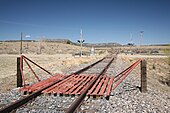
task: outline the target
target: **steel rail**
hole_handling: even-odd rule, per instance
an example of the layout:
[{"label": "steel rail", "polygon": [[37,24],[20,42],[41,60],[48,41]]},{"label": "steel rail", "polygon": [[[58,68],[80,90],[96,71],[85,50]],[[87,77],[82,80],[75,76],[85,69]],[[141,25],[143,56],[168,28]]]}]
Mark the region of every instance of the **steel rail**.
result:
[{"label": "steel rail", "polygon": [[35,72],[31,67],[30,65],[24,57],[24,60],[34,75],[37,79],[39,81],[41,81],[39,77],[37,76]]},{"label": "steel rail", "polygon": [[[51,84],[35,92],[34,92],[28,96],[22,98],[4,107],[0,109],[0,113],[6,113],[10,112],[15,109],[16,109],[25,104],[34,98],[35,98],[40,95],[41,95],[41,92],[46,89],[56,84],[57,83],[58,83],[63,80],[75,74],[79,74],[94,66],[95,65],[105,59],[105,57],[92,64],[82,69],[67,76],[62,79],[58,80]],[[31,59],[30,62],[32,62]],[[26,56],[25,58],[27,59]],[[22,56],[21,57],[22,59]]]},{"label": "steel rail", "polygon": [[141,59],[137,60],[136,62],[132,64],[127,68],[117,75],[116,76],[114,80],[114,82],[116,82],[126,73],[131,69],[134,69],[134,65],[139,62],[137,61],[139,61],[140,63]]},{"label": "steel rail", "polygon": [[70,106],[66,111],[66,113],[74,113],[79,106],[80,106],[86,95],[90,89],[95,83],[99,77],[103,75],[107,70],[108,68],[111,64],[114,59],[114,56],[109,62],[106,67],[102,70],[98,76],[96,76],[96,77],[87,87],[82,93]]},{"label": "steel rail", "polygon": [[[131,68],[127,68],[128,70],[122,74],[122,76],[117,80],[119,82],[117,83],[113,86],[112,90],[114,90],[130,73],[141,62],[141,59],[137,60],[135,63],[132,64],[131,66],[130,66]],[[118,80],[119,80],[119,81]]]},{"label": "steel rail", "polygon": [[131,65],[127,68],[115,76],[115,78],[119,77],[121,75],[125,72],[129,70],[133,65],[134,64]]},{"label": "steel rail", "polygon": [[25,56],[23,54],[22,57],[23,57],[35,65],[49,74],[52,75],[52,73],[51,73],[39,65],[34,62]]}]

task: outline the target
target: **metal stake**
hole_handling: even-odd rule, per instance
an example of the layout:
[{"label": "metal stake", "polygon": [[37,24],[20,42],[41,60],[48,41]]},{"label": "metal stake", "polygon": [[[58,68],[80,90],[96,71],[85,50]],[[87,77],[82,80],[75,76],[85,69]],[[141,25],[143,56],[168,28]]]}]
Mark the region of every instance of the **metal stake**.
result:
[{"label": "metal stake", "polygon": [[20,48],[20,54],[22,54],[22,33],[21,31],[21,35]]}]

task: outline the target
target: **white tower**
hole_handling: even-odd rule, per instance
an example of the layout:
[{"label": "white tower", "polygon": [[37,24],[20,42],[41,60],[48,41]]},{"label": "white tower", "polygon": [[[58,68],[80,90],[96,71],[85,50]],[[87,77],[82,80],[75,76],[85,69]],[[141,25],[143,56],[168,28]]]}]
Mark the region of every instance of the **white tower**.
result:
[{"label": "white tower", "polygon": [[81,47],[80,52],[80,56],[82,56],[82,45],[85,40],[83,40],[83,32],[81,28],[80,35],[80,39],[77,41],[80,43]]},{"label": "white tower", "polygon": [[140,31],[140,47],[142,46],[142,42],[143,32],[145,31]]}]

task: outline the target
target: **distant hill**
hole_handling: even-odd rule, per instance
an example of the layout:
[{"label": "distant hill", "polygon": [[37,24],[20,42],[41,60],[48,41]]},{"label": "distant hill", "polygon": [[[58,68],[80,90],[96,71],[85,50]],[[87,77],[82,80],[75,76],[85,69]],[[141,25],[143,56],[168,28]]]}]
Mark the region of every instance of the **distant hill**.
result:
[{"label": "distant hill", "polygon": [[[69,39],[43,39],[39,40],[23,40],[23,42],[40,42],[38,41],[45,42],[53,42],[66,44],[70,44],[78,46],[80,46],[80,43],[70,41]],[[117,43],[113,43],[115,42],[111,43],[83,43],[83,46],[88,47],[114,47],[123,46],[121,44]],[[6,40],[4,41],[0,41],[1,42],[20,42],[20,40]]]},{"label": "distant hill", "polygon": [[112,47],[123,46],[121,44],[117,43],[94,43],[96,44],[85,43],[84,46],[90,47],[94,46],[92,47]]},{"label": "distant hill", "polygon": [[[83,43],[83,46],[89,47],[93,47],[91,46],[96,47],[110,47],[117,46],[121,46],[121,44],[117,43],[93,43],[95,44],[89,43]],[[70,41],[69,39],[43,39],[43,41],[48,42],[55,42],[59,43],[70,44],[80,46],[80,43]]]},{"label": "distant hill", "polygon": [[68,39],[43,39],[40,41],[47,42],[52,42],[61,43],[68,44],[72,44],[72,42]]},{"label": "distant hill", "polygon": [[[48,38],[50,39],[46,39],[32,40],[23,40],[23,42],[40,42],[38,41],[45,42],[54,42],[58,43],[69,44],[73,45],[80,46],[80,43],[71,41],[72,40],[66,39],[52,39]],[[118,43],[114,42],[109,42],[111,43],[83,43],[83,46],[88,47],[120,47],[124,46],[125,47],[130,45],[122,45]],[[148,45],[142,45],[145,46],[170,46],[170,44],[150,44]],[[3,40],[5,41],[0,40],[0,42],[20,42],[20,40]]]},{"label": "distant hill", "polygon": [[147,45],[150,46],[170,46],[170,44],[153,44],[151,45]]},{"label": "distant hill", "polygon": [[[20,40],[3,40],[5,41],[0,40],[0,42],[20,42]],[[36,40],[23,40],[23,42],[36,42]]]},{"label": "distant hill", "polygon": [[[76,54],[80,52],[80,43],[73,42],[67,39],[41,39],[39,40],[23,40],[22,47],[22,53],[27,54],[50,54],[48,55],[57,54]],[[141,52],[141,51],[144,53],[155,53],[165,51],[169,51],[170,47],[167,43],[167,46],[164,44],[158,46],[150,45],[144,45],[141,47],[137,46],[133,46],[123,45],[116,43],[98,43],[94,44],[88,43],[83,43],[83,53],[88,54],[92,53],[91,52],[92,47],[94,47],[95,51],[96,54],[109,52],[112,53],[119,50],[120,52],[124,52],[133,51],[134,53]],[[20,52],[20,40],[8,40],[4,41],[0,41],[0,54],[19,54]]]}]

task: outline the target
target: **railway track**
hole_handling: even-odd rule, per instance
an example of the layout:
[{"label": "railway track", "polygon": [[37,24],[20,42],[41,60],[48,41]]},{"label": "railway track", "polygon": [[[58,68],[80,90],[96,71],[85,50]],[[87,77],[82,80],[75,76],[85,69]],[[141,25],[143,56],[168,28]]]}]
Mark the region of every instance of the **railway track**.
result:
[{"label": "railway track", "polygon": [[[20,99],[20,100],[17,101],[8,105],[9,106],[6,106],[1,109],[0,108],[0,112],[9,112],[19,107],[33,99],[34,99],[38,96],[41,95],[41,92],[50,87],[62,81],[63,80],[64,80],[74,75],[79,75],[89,69],[93,67],[94,66],[95,66],[103,61],[106,62],[106,59],[110,59],[110,57],[108,58],[106,57],[102,59],[84,68],[74,73],[64,77],[63,79],[58,80],[51,84],[36,91],[31,94],[30,95]],[[105,71],[104,69],[103,71]]]}]

